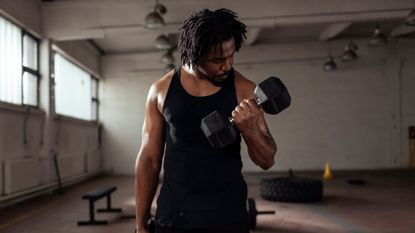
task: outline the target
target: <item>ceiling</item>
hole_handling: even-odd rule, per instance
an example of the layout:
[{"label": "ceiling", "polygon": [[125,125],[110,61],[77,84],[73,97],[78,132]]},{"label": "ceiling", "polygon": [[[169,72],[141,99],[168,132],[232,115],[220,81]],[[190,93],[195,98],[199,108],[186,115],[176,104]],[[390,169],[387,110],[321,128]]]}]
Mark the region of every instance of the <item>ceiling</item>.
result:
[{"label": "ceiling", "polygon": [[94,44],[105,55],[143,53],[156,51],[154,40],[159,35],[165,33],[173,41],[177,41],[178,28],[185,17],[195,10],[202,8],[216,9],[221,8],[228,8],[238,13],[241,20],[247,25],[248,35],[246,45],[255,46],[259,44],[290,43],[317,41],[323,41],[350,38],[369,38],[373,32],[375,26],[378,21],[382,30],[389,36],[415,38],[415,27],[411,27],[404,24],[406,17],[415,4],[412,0],[310,0],[195,0],[158,0],[161,4],[165,5],[168,11],[163,17],[167,25],[164,29],[152,30],[148,29],[143,26],[145,16],[152,10],[155,4],[155,0],[50,0],[42,2],[42,9],[43,31],[49,37],[58,41],[77,40],[87,40]]}]

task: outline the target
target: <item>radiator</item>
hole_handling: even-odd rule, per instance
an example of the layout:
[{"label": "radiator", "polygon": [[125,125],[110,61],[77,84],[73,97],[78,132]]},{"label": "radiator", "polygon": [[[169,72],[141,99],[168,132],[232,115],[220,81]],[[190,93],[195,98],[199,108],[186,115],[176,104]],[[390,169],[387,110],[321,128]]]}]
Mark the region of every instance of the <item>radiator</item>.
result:
[{"label": "radiator", "polygon": [[17,160],[10,160],[4,161],[4,192],[6,195],[20,191],[38,186],[40,184],[39,161],[36,159],[21,159]]}]

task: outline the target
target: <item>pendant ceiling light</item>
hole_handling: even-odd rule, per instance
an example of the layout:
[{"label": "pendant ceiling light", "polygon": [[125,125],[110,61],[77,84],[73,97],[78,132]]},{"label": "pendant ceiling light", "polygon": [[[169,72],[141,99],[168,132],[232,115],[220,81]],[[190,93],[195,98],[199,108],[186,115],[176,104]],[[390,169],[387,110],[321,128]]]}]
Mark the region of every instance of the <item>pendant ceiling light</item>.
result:
[{"label": "pendant ceiling light", "polygon": [[358,57],[357,52],[356,54],[357,46],[357,45],[352,42],[354,41],[350,41],[349,44],[347,44],[341,58],[343,62],[348,62],[356,60]]},{"label": "pendant ceiling light", "polygon": [[350,40],[349,45],[348,43],[349,48],[355,51],[359,50],[358,49],[358,45],[353,42],[353,40]]},{"label": "pendant ceiling light", "polygon": [[323,70],[326,71],[332,71],[337,70],[337,64],[335,63],[333,58],[331,54],[331,50],[330,41],[328,44],[328,49],[329,55],[328,59],[323,65]]},{"label": "pendant ceiling light", "polygon": [[161,58],[161,62],[165,63],[166,64],[174,64],[175,62],[175,60],[172,54],[173,51],[169,50],[167,52],[163,54]]},{"label": "pendant ceiling light", "polygon": [[371,47],[383,47],[387,45],[388,44],[388,40],[386,35],[380,30],[380,26],[378,22],[376,26],[376,27],[372,36],[368,42],[368,46]]},{"label": "pendant ceiling light", "polygon": [[171,41],[167,35],[163,34],[159,36],[155,39],[155,45],[157,49],[166,50],[173,48],[173,45]]},{"label": "pendant ceiling light", "polygon": [[353,50],[349,49],[350,50],[345,50],[343,54],[342,55],[342,61],[345,62],[355,61],[358,57],[357,53]]},{"label": "pendant ceiling light", "polygon": [[167,8],[163,5],[161,4],[159,4],[158,0],[156,0],[156,4],[154,7],[153,11],[148,14],[145,18],[145,22],[144,26],[149,29],[157,29],[162,28],[166,25],[165,24],[163,17],[161,16],[167,12]]},{"label": "pendant ceiling light", "polygon": [[323,64],[323,70],[326,71],[332,71],[337,70],[337,66],[332,56],[329,56],[328,60]]}]

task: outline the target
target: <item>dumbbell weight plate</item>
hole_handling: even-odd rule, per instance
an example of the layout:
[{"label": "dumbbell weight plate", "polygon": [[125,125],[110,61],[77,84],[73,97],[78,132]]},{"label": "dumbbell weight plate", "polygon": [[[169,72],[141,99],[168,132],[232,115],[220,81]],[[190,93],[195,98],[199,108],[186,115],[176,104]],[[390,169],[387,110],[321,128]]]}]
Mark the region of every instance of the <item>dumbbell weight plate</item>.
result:
[{"label": "dumbbell weight plate", "polygon": [[234,141],[237,135],[237,132],[233,125],[228,123],[216,110],[204,118],[202,120],[201,124],[201,128],[203,132],[207,138],[212,147],[217,148],[222,148],[228,145]]},{"label": "dumbbell weight plate", "polygon": [[257,104],[262,106],[262,108],[266,113],[274,115],[277,114],[290,106],[291,101],[291,97],[286,87],[280,79],[276,77],[269,77],[258,85],[255,89],[254,92],[256,99]]}]

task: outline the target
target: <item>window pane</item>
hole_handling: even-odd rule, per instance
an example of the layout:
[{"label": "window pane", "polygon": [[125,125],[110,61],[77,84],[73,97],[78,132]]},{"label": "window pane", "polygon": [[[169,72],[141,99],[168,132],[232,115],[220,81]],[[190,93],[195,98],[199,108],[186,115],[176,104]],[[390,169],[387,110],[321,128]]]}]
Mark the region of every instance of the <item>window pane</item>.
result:
[{"label": "window pane", "polygon": [[97,120],[98,116],[97,114],[98,110],[98,103],[96,101],[92,101],[92,109],[91,116],[91,120]]},{"label": "window pane", "polygon": [[24,72],[23,77],[23,103],[27,105],[37,106],[37,96],[38,98],[37,92],[38,88],[38,84],[37,80],[38,80],[37,76],[27,72]]},{"label": "window pane", "polygon": [[0,85],[0,101],[8,102],[15,104],[21,104],[22,100],[21,93],[22,68],[21,55],[21,37],[22,39],[21,31],[19,28],[6,20],[0,17]]},{"label": "window pane", "polygon": [[38,54],[37,49],[37,41],[28,35],[24,35],[23,38],[23,66],[30,68],[36,71],[38,70],[37,65],[37,58]]},{"label": "window pane", "polygon": [[54,57],[55,83],[55,107],[56,113],[86,120],[91,120],[91,103],[91,76],[86,72],[59,54],[56,53]]},{"label": "window pane", "polygon": [[98,96],[98,81],[96,79],[92,79],[91,88],[92,98],[96,98],[97,100]]}]

